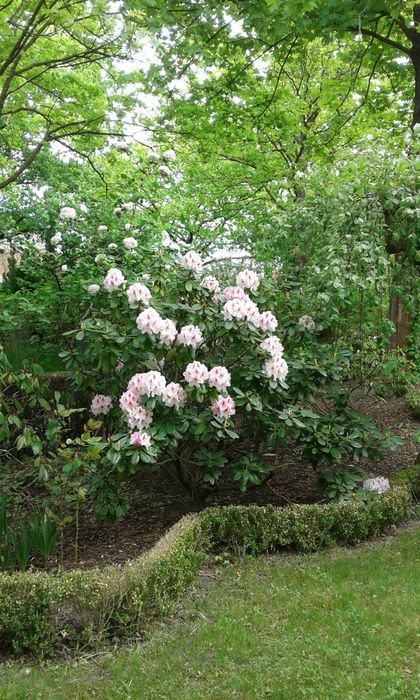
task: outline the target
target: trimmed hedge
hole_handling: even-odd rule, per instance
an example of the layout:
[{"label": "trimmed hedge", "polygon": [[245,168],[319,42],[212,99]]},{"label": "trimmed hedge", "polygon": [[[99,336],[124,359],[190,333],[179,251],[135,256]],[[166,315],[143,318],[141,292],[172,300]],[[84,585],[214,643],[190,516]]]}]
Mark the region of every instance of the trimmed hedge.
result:
[{"label": "trimmed hedge", "polygon": [[258,554],[275,551],[285,547],[299,551],[312,551],[335,544],[353,544],[385,531],[408,515],[411,507],[410,495],[406,489],[396,488],[382,496],[365,503],[357,501],[324,505],[299,505],[282,508],[271,506],[234,506],[208,509],[199,514],[184,517],[147,553],[121,567],[109,566],[103,569],[75,570],[59,574],[45,573],[30,573],[0,574],[0,648],[17,654],[30,653],[46,656],[61,647],[88,645],[95,646],[107,640],[137,635],[151,619],[166,614],[173,601],[189,586],[207,552],[231,550],[236,553]]}]

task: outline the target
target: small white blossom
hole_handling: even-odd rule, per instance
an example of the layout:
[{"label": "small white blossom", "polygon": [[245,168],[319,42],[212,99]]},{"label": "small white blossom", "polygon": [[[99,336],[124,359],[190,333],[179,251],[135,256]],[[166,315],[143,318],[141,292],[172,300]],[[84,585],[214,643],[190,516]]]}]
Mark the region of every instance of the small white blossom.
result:
[{"label": "small white blossom", "polygon": [[172,149],[168,149],[162,153],[162,158],[167,161],[172,162],[176,160],[176,154],[174,150]]},{"label": "small white blossom", "polygon": [[129,250],[133,250],[137,248],[138,244],[137,240],[133,237],[127,237],[123,239],[123,243],[125,247]]},{"label": "small white blossom", "polygon": [[63,219],[75,219],[77,216],[76,210],[72,207],[68,207],[66,206],[61,208],[59,216]]},{"label": "small white blossom", "polygon": [[88,286],[88,291],[91,296],[95,296],[99,291],[100,290],[100,286],[97,284],[92,284]]},{"label": "small white blossom", "polygon": [[380,475],[379,477],[367,479],[368,480],[363,481],[363,489],[367,491],[374,491],[381,495],[390,489],[390,484],[388,479]]},{"label": "small white blossom", "polygon": [[267,377],[276,381],[282,382],[286,379],[288,372],[288,366],[286,362],[283,357],[277,355],[271,358],[264,363],[263,372]]},{"label": "small white blossom", "polygon": [[108,229],[107,225],[102,225],[104,224],[100,225],[99,225],[97,230],[101,233],[102,232],[106,232]]}]

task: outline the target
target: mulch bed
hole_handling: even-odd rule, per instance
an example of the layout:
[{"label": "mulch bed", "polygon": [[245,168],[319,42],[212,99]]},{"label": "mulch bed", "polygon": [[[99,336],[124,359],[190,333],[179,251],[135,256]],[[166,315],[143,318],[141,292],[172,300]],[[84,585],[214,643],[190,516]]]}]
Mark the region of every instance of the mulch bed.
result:
[{"label": "mulch bed", "polygon": [[[133,498],[130,510],[127,516],[113,524],[98,523],[87,507],[80,518],[79,567],[84,568],[109,564],[121,564],[148,549],[183,515],[198,509],[174,480],[159,470],[151,473],[139,473],[130,485],[130,490],[135,489],[139,493]],[[307,503],[319,501],[321,497],[317,487],[318,476],[299,454],[287,454],[283,464],[279,466],[265,485],[241,495],[235,487],[210,495],[203,507],[230,504],[270,504],[282,506],[292,503]],[[353,399],[352,405],[358,410],[371,416],[379,429],[387,428],[404,439],[404,444],[394,452],[388,451],[382,462],[361,465],[373,475],[389,476],[392,472],[413,464],[419,450],[410,437],[420,427],[420,423],[411,418],[405,398],[389,398],[383,400],[370,395]],[[70,529],[65,544],[65,568],[74,567],[74,552]],[[51,558],[51,567],[57,566],[59,560]]]}]

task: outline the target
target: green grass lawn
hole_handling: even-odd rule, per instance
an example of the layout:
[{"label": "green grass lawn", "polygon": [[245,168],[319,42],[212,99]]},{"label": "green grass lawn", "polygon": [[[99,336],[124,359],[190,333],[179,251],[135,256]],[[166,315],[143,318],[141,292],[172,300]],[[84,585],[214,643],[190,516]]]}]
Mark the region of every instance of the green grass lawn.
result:
[{"label": "green grass lawn", "polygon": [[420,698],[420,619],[420,532],[418,528],[401,532],[393,539],[352,550],[340,550],[309,556],[250,558],[230,564],[219,573],[212,585],[201,585],[168,623],[153,628],[147,642],[133,649],[125,649],[69,664],[51,664],[44,668],[13,664],[4,666],[0,671],[0,700],[67,698],[196,700],[207,698],[222,700],[226,698],[296,700],[303,698],[322,700],[398,699],[405,700]]}]

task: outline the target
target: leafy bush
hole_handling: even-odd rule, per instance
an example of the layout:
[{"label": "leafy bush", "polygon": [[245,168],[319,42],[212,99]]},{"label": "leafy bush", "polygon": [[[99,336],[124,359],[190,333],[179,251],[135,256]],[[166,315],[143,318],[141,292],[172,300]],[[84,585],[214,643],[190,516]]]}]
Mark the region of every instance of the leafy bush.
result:
[{"label": "leafy bush", "polygon": [[236,506],[209,509],[197,515],[182,518],[152,550],[120,568],[110,566],[103,569],[77,570],[58,574],[36,573],[0,574],[0,649],[16,653],[49,654],[61,646],[96,645],[111,638],[136,635],[149,620],[168,611],[173,600],[181,594],[193,579],[206,552],[232,551],[238,553],[257,554],[276,551],[285,547],[301,551],[311,551],[334,544],[353,544],[384,531],[407,516],[410,511],[410,498],[406,489],[395,489],[366,503],[351,501],[328,505],[307,505],[282,508],[249,506]]},{"label": "leafy bush", "polygon": [[[146,274],[141,269],[135,237],[125,238],[124,272],[109,265],[109,253],[98,256],[98,264],[106,273],[105,278],[86,285],[92,300],[78,328],[66,334],[71,347],[60,354],[78,389],[90,397],[92,414],[103,421],[102,465],[107,474],[104,483],[117,483],[142,467],[157,461],[168,466],[191,495],[199,496],[223,477],[235,481],[241,489],[260,484],[274,467],[269,447],[298,445],[315,467],[330,466],[366,457],[379,458],[383,447],[392,445],[368,420],[348,407],[348,396],[335,388],[352,356],[345,348],[332,348],[317,342],[315,321],[306,315],[293,317],[288,297],[280,291],[278,275],[257,273],[253,270],[225,270],[224,289],[221,284],[223,269],[214,276],[204,274],[200,255],[190,250],[180,259],[167,250],[156,255]],[[112,255],[123,259],[118,245]]]},{"label": "leafy bush", "polygon": [[420,501],[420,462],[409,467],[400,470],[394,473],[391,477],[392,484],[404,487],[410,490],[416,499]]},{"label": "leafy bush", "polygon": [[409,390],[407,394],[407,401],[410,411],[414,419],[420,420],[420,389],[418,385]]}]

